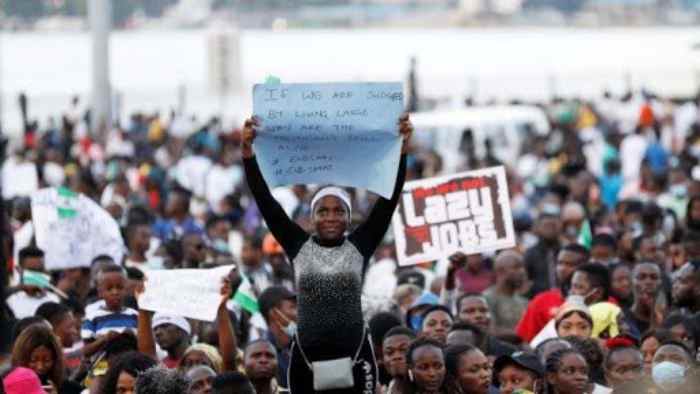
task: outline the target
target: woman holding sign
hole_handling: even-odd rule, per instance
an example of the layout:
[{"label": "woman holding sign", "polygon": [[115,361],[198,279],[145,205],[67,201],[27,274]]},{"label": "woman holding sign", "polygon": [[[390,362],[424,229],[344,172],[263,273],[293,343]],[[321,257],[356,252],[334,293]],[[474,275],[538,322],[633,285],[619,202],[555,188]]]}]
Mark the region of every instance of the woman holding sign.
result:
[{"label": "woman holding sign", "polygon": [[272,196],[258,166],[252,147],[260,121],[255,117],[246,121],[241,143],[247,182],[262,214],[272,233],[282,246],[293,266],[298,294],[298,330],[292,349],[288,374],[290,391],[295,394],[320,392],[345,393],[375,393],[378,375],[376,363],[361,307],[362,284],[368,263],[387,230],[404,184],[406,168],[405,152],[413,129],[405,113],[399,120],[399,130],[403,140],[402,153],[393,195],[390,200],[379,198],[366,221],[347,236],[351,215],[351,198],[342,188],[331,186],[321,188],[315,195],[311,203],[312,221],[316,233],[309,234],[287,216],[281,206]]}]

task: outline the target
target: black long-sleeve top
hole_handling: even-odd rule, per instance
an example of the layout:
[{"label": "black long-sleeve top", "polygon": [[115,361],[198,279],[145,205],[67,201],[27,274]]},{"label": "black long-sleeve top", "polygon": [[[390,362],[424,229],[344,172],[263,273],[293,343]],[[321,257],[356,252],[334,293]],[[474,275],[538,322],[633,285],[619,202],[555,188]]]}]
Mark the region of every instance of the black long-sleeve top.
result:
[{"label": "black long-sleeve top", "polygon": [[362,340],[363,318],[361,307],[362,284],[367,266],[371,257],[387,231],[403,187],[406,170],[406,157],[402,154],[392,199],[378,198],[367,220],[350,234],[332,243],[324,242],[309,234],[288,217],[280,205],[274,198],[263,178],[255,157],[244,160],[244,167],[249,187],[261,213],[272,233],[286,252],[293,267],[298,291],[298,333],[301,346],[309,359],[314,361],[353,356]]}]

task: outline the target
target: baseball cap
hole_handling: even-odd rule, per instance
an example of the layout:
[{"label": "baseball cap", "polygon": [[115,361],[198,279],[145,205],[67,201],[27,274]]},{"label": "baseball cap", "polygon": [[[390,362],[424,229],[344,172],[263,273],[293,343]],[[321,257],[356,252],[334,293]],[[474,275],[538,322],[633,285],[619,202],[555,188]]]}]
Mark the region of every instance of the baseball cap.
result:
[{"label": "baseball cap", "polygon": [[271,286],[262,292],[258,298],[258,303],[260,311],[264,318],[266,318],[271,310],[277,306],[282,300],[296,300],[297,295],[284,286]]},{"label": "baseball cap", "polygon": [[401,272],[398,276],[397,285],[408,284],[416,285],[422,289],[425,289],[425,276],[418,271],[414,270],[408,270],[410,271]]},{"label": "baseball cap", "polygon": [[2,383],[3,383],[5,393],[10,394],[46,394],[46,393],[41,386],[41,382],[35,372],[29,368],[17,367],[3,379]]},{"label": "baseball cap", "polygon": [[525,369],[534,373],[539,377],[543,377],[545,372],[544,368],[538,357],[534,353],[518,351],[508,355],[504,355],[500,356],[495,360],[493,368],[496,381],[498,385],[497,376],[499,372],[509,365],[515,365],[523,369]]},{"label": "baseball cap", "polygon": [[161,325],[168,324],[172,324],[186,332],[189,336],[191,333],[191,327],[188,321],[184,317],[164,314],[156,313],[153,318],[152,323],[152,328],[154,329]]}]

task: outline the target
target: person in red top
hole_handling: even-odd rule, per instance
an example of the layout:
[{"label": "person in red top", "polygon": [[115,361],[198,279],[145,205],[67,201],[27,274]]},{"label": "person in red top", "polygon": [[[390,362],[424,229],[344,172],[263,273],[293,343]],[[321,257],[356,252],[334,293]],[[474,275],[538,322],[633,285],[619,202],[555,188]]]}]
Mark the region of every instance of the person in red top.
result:
[{"label": "person in red top", "polygon": [[556,268],[556,277],[559,288],[554,288],[539,294],[529,302],[527,309],[516,327],[516,332],[518,336],[526,342],[530,342],[549,321],[555,316],[558,309],[564,302],[565,296],[568,291],[571,279],[576,268],[583,264],[588,260],[589,256],[588,250],[579,244],[569,244],[561,249],[557,257]]},{"label": "person in red top", "polygon": [[494,273],[488,268],[484,262],[481,254],[465,255],[460,253],[455,257],[462,259],[462,268],[456,271],[456,276],[462,293],[481,293],[492,285],[493,285],[495,280]]}]

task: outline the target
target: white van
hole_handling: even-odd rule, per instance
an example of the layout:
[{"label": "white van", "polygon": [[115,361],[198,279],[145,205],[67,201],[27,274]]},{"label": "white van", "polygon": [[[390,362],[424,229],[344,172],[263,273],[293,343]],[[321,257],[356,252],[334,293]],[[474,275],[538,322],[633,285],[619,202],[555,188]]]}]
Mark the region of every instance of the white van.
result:
[{"label": "white van", "polygon": [[505,106],[468,107],[463,109],[423,112],[414,113],[410,115],[415,131],[413,138],[414,142],[421,147],[434,149],[443,158],[443,173],[454,173],[465,160],[460,150],[464,132],[467,128],[472,130],[476,154],[478,158],[483,158],[485,154],[485,139],[491,140],[492,154],[502,162],[514,164],[521,153],[521,147],[528,133],[545,136],[550,132],[550,125],[546,114],[540,107],[523,105],[503,105]]}]

